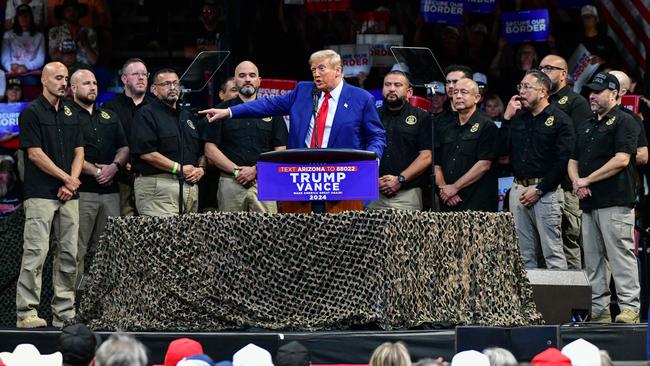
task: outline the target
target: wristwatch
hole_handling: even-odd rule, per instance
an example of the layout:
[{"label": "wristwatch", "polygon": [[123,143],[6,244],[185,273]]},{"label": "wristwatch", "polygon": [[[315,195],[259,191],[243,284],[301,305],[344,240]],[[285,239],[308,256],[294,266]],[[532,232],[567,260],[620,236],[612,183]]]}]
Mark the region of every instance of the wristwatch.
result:
[{"label": "wristwatch", "polygon": [[541,189],[537,188],[536,187],[536,192],[539,197],[542,197],[543,195],[543,191]]},{"label": "wristwatch", "polygon": [[406,178],[402,175],[400,174],[398,177],[398,181],[401,185],[402,184],[406,183]]}]

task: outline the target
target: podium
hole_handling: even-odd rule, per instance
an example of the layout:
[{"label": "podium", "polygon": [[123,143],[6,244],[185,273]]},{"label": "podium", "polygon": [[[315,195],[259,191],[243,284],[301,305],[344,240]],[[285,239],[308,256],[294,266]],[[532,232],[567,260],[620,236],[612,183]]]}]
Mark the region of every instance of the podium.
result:
[{"label": "podium", "polygon": [[261,154],[257,165],[258,201],[278,201],[279,211],[285,213],[312,213],[317,205],[324,206],[324,212],[333,213],[348,211],[359,211],[363,209],[363,200],[378,200],[378,162],[375,152],[350,149],[290,149],[292,150],[274,151]]}]

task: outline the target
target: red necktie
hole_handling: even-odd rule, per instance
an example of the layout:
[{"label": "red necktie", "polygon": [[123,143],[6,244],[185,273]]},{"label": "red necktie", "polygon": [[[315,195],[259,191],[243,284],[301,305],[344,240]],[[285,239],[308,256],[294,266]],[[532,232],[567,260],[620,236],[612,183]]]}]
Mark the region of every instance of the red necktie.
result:
[{"label": "red necktie", "polygon": [[[323,138],[328,112],[328,101],[330,97],[330,93],[326,92],[322,103],[317,116],[315,120],[315,126],[312,132],[311,147],[312,148],[318,147],[319,149],[322,145]],[[316,141],[316,134],[318,138],[318,141]],[[315,130],[318,133],[314,133]]]}]

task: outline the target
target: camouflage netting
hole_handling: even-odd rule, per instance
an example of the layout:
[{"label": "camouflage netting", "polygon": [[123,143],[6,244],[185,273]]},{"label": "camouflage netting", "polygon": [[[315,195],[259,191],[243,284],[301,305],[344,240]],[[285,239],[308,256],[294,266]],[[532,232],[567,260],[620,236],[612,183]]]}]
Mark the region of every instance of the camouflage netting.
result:
[{"label": "camouflage netting", "polygon": [[[0,221],[0,327],[15,327],[16,323],[16,289],[22,256],[23,246],[23,230],[25,219],[24,211],[20,208],[8,217]],[[52,255],[49,255],[43,267],[41,303],[38,312],[40,316],[46,319],[51,319],[51,310],[49,305],[51,301],[52,293]],[[50,248],[50,252],[56,248],[51,241]]]},{"label": "camouflage netting", "polygon": [[542,323],[542,318],[532,301],[532,291],[519,255],[512,217],[508,214],[466,213],[445,214],[424,212],[375,211],[371,212],[349,212],[336,215],[274,215],[250,213],[214,213],[165,218],[124,217],[111,219],[91,268],[87,292],[82,301],[80,315],[92,328],[114,330],[210,330],[252,327],[295,330],[339,329],[351,325],[373,323],[386,330],[429,323],[516,326]]}]

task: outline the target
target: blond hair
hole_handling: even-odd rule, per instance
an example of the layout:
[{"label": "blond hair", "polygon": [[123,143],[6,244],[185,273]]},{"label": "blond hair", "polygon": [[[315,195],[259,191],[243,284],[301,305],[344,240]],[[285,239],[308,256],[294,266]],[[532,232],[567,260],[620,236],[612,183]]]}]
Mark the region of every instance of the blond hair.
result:
[{"label": "blond hair", "polygon": [[375,349],[370,359],[369,366],[411,366],[411,361],[409,353],[404,343],[400,342],[392,343],[386,342]]},{"label": "blond hair", "polygon": [[329,50],[322,50],[315,52],[310,56],[309,60],[309,64],[311,65],[316,62],[324,60],[328,60],[331,67],[340,67],[342,70],[342,63],[340,55],[336,52],[332,50],[328,49]]}]

